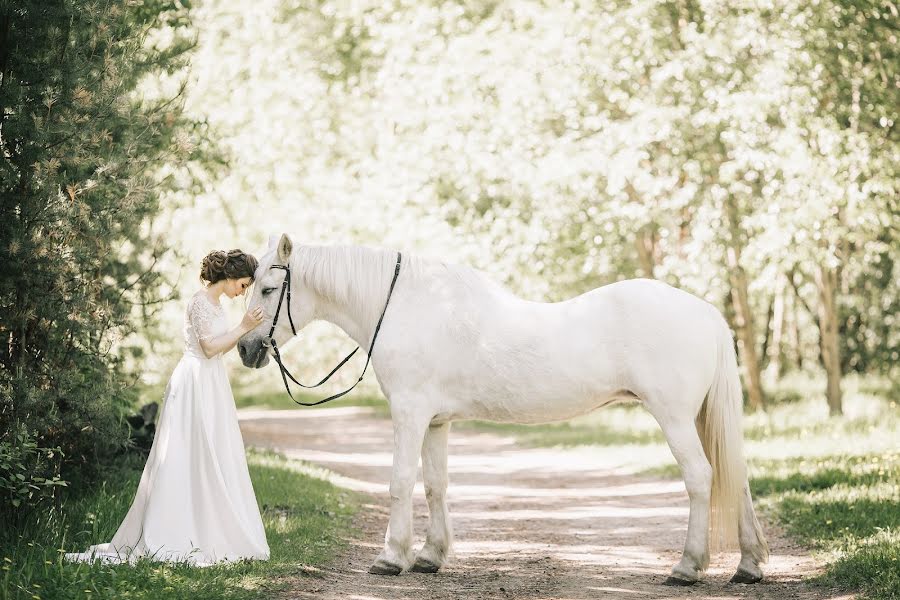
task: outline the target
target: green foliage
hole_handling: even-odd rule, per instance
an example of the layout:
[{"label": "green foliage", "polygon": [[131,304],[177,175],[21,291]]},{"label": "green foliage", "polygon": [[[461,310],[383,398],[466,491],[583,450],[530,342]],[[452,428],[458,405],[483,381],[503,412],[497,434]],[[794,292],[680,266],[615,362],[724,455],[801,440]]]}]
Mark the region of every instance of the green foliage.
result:
[{"label": "green foliage", "polygon": [[867,245],[858,261],[854,261],[846,276],[848,283],[848,293],[843,296],[841,316],[841,335],[843,368],[845,372],[879,373],[890,374],[897,372],[895,366],[900,358],[900,328],[897,315],[900,315],[900,285],[897,242],[885,234]]},{"label": "green foliage", "polygon": [[828,556],[830,564],[823,578],[825,582],[845,588],[864,591],[865,597],[885,600],[897,598],[900,568],[900,483],[900,456],[894,452],[851,456],[821,456],[814,459],[794,458],[753,462],[753,468],[757,475],[750,481],[753,494],[769,512],[773,513],[792,535]]},{"label": "green foliage", "polygon": [[296,574],[299,566],[320,564],[332,558],[341,546],[356,500],[323,479],[326,475],[299,463],[274,454],[251,453],[249,458],[251,475],[271,551],[271,560],[203,568],[140,561],[134,565],[114,565],[67,563],[62,557],[63,552],[82,551],[90,544],[108,541],[119,525],[132,500],[140,478],[142,463],[134,456],[107,466],[100,480],[89,486],[73,487],[63,496],[60,506],[41,513],[31,513],[22,527],[3,528],[0,537],[0,599],[81,599],[85,598],[180,599],[187,597],[203,599],[239,599],[270,598],[284,587],[283,578]]},{"label": "green foliage", "polygon": [[[474,264],[529,298],[554,301],[627,276],[654,276],[704,297],[729,312],[736,268],[744,270],[761,368],[775,378],[790,370],[820,370],[820,296],[815,277],[821,269],[835,274],[841,372],[896,374],[900,355],[898,242],[900,159],[896,122],[899,103],[896,9],[878,0],[757,3],[579,1],[315,2],[209,0],[197,13],[197,27],[205,33],[192,65],[199,81],[189,100],[193,113],[209,121],[236,159],[225,180],[192,197],[194,218],[215,218],[221,229],[262,242],[273,231],[292,231],[311,243],[355,242],[409,247],[446,260]],[[339,354],[332,336],[310,337],[320,367]],[[198,256],[212,240],[184,225],[175,234]],[[223,205],[228,214],[208,217]]]},{"label": "green foliage", "polygon": [[900,457],[892,453],[849,457],[825,456],[812,459],[793,459],[753,462],[754,472],[763,474],[752,478],[752,491],[759,498],[775,496],[780,517],[793,534],[808,544],[822,544],[845,538],[850,531],[854,536],[863,538],[871,536],[881,529],[900,528],[900,488],[897,477],[900,473]]},{"label": "green foliage", "polygon": [[0,336],[0,443],[28,455],[16,432],[27,431],[38,447],[62,449],[49,480],[68,469],[93,465],[97,455],[121,448],[127,437],[119,414],[133,399],[127,367],[135,354],[125,341],[143,319],[152,319],[161,279],[152,266],[167,250],[166,244],[148,231],[144,223],[159,210],[158,195],[170,182],[161,167],[167,163],[195,158],[198,147],[191,140],[193,125],[182,116],[180,87],[162,91],[147,83],[149,77],[161,77],[182,66],[192,42],[185,36],[189,12],[182,4],[158,0],[104,3],[74,0],[48,1],[0,2],[0,129]]},{"label": "green foliage", "polygon": [[863,591],[866,597],[876,600],[896,600],[900,595],[900,531],[896,527],[892,530],[883,530],[874,535],[864,539],[847,540],[841,544],[840,556],[831,566],[824,580],[829,583]]},{"label": "green foliage", "polygon": [[57,464],[64,456],[59,448],[43,448],[26,432],[21,430],[0,441],[0,494],[3,504],[17,508],[53,495],[57,487],[67,485],[57,474],[58,470]]}]

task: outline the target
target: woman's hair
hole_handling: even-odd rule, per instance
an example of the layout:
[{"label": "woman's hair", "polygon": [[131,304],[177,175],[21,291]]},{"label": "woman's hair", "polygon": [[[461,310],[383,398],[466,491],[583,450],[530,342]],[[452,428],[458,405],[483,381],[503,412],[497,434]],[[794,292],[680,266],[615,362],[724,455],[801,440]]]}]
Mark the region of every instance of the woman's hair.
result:
[{"label": "woman's hair", "polygon": [[253,256],[238,249],[227,251],[212,251],[203,260],[201,266],[200,279],[210,284],[226,279],[238,279],[246,277],[253,279],[258,265],[257,259]]}]

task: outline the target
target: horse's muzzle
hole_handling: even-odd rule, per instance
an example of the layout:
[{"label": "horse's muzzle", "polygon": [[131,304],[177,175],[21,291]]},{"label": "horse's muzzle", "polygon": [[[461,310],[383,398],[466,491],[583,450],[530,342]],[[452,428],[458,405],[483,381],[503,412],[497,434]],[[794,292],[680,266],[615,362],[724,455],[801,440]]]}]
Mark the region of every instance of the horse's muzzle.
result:
[{"label": "horse's muzzle", "polygon": [[269,360],[268,355],[271,341],[267,338],[261,342],[257,342],[248,340],[240,340],[237,345],[238,347],[238,352],[244,366],[251,368],[260,368],[268,364]]}]

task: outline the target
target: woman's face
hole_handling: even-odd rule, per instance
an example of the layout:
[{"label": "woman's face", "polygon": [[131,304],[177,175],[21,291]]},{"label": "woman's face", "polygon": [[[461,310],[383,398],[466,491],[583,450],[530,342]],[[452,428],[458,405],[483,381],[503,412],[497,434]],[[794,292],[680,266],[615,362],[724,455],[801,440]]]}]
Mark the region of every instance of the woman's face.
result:
[{"label": "woman's face", "polygon": [[229,298],[233,298],[243,295],[252,283],[252,278],[248,277],[237,279],[227,279],[224,288],[224,292]]}]

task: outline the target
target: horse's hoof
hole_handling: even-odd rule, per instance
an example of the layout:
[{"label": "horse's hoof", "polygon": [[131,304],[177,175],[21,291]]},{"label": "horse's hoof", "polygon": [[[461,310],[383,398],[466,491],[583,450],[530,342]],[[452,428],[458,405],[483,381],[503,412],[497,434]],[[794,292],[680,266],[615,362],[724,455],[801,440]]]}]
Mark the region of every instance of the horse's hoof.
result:
[{"label": "horse's hoof", "polygon": [[440,566],[433,563],[425,559],[421,558],[417,558],[415,562],[411,568],[410,567],[410,572],[425,573],[434,573],[439,572]]},{"label": "horse's hoof", "polygon": [[681,587],[694,585],[698,581],[691,581],[679,578],[673,576],[669,576],[664,582],[663,585],[670,586],[681,586]]},{"label": "horse's hoof", "polygon": [[400,566],[380,560],[376,560],[369,569],[368,573],[378,575],[398,576],[402,570]]},{"label": "horse's hoof", "polygon": [[762,580],[762,575],[755,575],[746,571],[742,569],[738,569],[735,574],[730,580],[730,583],[750,584],[754,584]]}]

